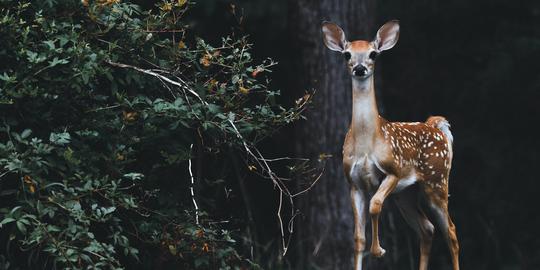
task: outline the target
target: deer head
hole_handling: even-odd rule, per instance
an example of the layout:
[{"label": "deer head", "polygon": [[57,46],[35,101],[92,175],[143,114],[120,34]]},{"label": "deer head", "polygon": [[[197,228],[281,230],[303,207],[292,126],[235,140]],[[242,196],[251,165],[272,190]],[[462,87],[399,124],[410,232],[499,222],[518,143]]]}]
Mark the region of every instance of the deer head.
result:
[{"label": "deer head", "polygon": [[348,70],[351,76],[364,80],[373,75],[374,68],[377,57],[383,51],[391,49],[397,43],[399,36],[399,23],[396,19],[386,23],[379,29],[375,38],[373,41],[358,40],[349,42],[346,38],[343,30],[336,24],[329,22],[323,22],[322,28],[324,44],[331,50],[341,52],[347,62]]}]

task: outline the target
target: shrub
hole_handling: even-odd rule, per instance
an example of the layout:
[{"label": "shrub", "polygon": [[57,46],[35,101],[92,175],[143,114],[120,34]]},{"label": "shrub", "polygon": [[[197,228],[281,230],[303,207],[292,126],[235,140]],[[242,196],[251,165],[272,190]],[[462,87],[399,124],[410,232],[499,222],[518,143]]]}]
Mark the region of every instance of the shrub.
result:
[{"label": "shrub", "polygon": [[[282,126],[298,119],[310,97],[299,100],[294,108],[283,108],[274,102],[279,92],[268,88],[271,59],[256,64],[250,54],[251,46],[245,38],[226,37],[215,47],[194,36],[182,19],[191,4],[185,0],[163,1],[147,11],[129,1],[109,0],[87,1],[22,1],[0,0],[0,168],[0,237],[2,241],[0,264],[4,268],[108,269],[174,267],[182,269],[237,269],[252,263],[243,257],[237,242],[238,237],[215,222],[220,218],[215,201],[211,195],[223,186],[229,158],[242,158],[252,168],[247,157],[260,154],[249,152],[255,144]],[[205,204],[205,211],[195,211],[193,203]],[[200,195],[190,195],[190,186]],[[200,168],[194,173],[192,161]]]}]

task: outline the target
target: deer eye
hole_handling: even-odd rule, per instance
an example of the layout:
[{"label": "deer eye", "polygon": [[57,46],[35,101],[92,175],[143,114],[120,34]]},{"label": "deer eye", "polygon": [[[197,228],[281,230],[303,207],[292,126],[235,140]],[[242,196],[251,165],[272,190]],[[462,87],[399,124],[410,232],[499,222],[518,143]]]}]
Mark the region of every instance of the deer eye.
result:
[{"label": "deer eye", "polygon": [[351,58],[351,53],[349,52],[344,52],[343,55],[346,60],[350,60]]},{"label": "deer eye", "polygon": [[378,55],[379,54],[375,51],[373,51],[369,54],[369,58],[373,60],[375,60]]}]

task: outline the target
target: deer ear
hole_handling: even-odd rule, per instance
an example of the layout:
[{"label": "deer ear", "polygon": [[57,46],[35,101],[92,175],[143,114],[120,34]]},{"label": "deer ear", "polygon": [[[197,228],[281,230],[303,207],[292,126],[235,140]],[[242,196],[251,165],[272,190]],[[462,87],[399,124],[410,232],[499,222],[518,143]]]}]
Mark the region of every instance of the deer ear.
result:
[{"label": "deer ear", "polygon": [[398,20],[393,20],[384,24],[378,31],[374,42],[376,46],[379,51],[384,51],[390,49],[395,46],[399,38],[399,32],[400,28]]},{"label": "deer ear", "polygon": [[347,41],[344,33],[342,29],[337,25],[333,23],[329,22],[323,22],[322,26],[323,40],[327,48],[334,51],[342,52],[345,48]]}]

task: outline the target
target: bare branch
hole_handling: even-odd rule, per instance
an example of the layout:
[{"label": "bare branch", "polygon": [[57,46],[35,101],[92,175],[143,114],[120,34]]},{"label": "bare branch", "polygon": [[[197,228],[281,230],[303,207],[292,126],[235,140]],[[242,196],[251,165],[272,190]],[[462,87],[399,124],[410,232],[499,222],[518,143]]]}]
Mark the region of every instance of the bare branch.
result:
[{"label": "bare branch", "polygon": [[[143,69],[138,67],[126,64],[118,63],[107,60],[106,63],[107,63],[113,66],[132,69],[158,78],[161,80],[179,87],[183,90],[187,91],[199,99],[204,105],[208,105],[208,103],[201,98],[185,81],[178,77],[175,77],[180,81],[174,81],[165,76],[159,74],[152,70]],[[164,73],[170,73],[168,72],[163,70],[159,70]]]},{"label": "bare branch", "polygon": [[[188,161],[188,167],[191,180],[191,184],[190,189],[192,201],[195,209],[196,219],[196,224],[199,225],[199,209],[197,203],[195,199],[194,188],[194,177],[192,171],[192,162],[191,157]],[[190,153],[192,152],[193,144],[191,144],[190,147]]]},{"label": "bare branch", "polygon": [[324,166],[321,172],[317,177],[311,184],[310,186],[303,190],[297,193],[291,195],[293,198],[304,193],[305,193],[313,188],[313,187],[318,181],[322,176],[324,172]]},{"label": "bare branch", "polygon": [[[256,147],[248,145],[240,133],[232,120],[228,118],[228,120],[237,136],[241,141],[246,152],[256,163],[262,170],[265,175],[265,178],[271,179],[275,187],[277,187],[279,191],[279,202],[277,212],[276,214],[278,219],[280,230],[282,249],[283,247],[283,256],[286,255],[292,236],[294,218],[299,214],[295,212],[293,197],[303,194],[313,187],[320,178],[322,174],[322,172],[308,188],[293,195],[283,181],[287,179],[278,176],[274,173],[268,163],[269,162],[284,160],[296,160],[288,157],[272,159],[266,159]],[[282,215],[284,200],[284,194],[287,198],[287,200],[291,208],[291,217],[287,225],[288,237],[286,238],[284,223]],[[295,159],[298,160],[307,161],[304,159]]]}]

